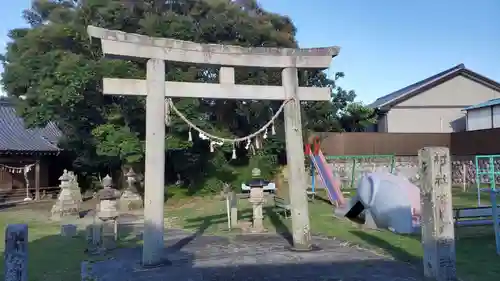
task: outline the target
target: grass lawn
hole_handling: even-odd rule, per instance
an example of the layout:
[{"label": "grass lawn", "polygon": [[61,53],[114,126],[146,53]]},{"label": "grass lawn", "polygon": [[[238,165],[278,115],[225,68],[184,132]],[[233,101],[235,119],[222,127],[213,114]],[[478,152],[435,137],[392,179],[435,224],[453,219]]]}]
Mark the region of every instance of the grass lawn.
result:
[{"label": "grass lawn", "polygon": [[[60,236],[60,223],[50,222],[48,219],[53,202],[45,202],[26,205],[21,205],[10,209],[0,210],[0,227],[2,230],[0,237],[4,242],[5,229],[8,224],[22,223],[27,224],[29,229],[28,238],[29,242],[28,247],[28,281],[67,281],[80,280],[80,264],[84,259],[89,261],[107,258],[106,256],[96,257],[91,257],[85,254],[86,245],[84,232],[83,229],[79,229],[79,236],[72,238]],[[0,280],[4,280],[4,262],[0,263]],[[96,205],[93,201],[83,203],[83,208]],[[0,253],[3,259],[4,243],[0,243]],[[126,245],[130,240],[120,243]]]},{"label": "grass lawn", "polygon": [[[335,237],[365,247],[391,255],[398,259],[411,262],[420,263],[423,254],[419,236],[411,235],[400,235],[384,230],[366,230],[355,224],[348,221],[332,217],[332,206],[319,199],[309,204],[309,210],[311,221],[311,226],[313,233]],[[474,227],[457,229],[456,234],[457,266],[460,277],[465,280],[476,281],[487,281],[500,280],[500,268],[496,265],[500,264],[500,257],[496,256],[493,226],[485,227]],[[205,198],[191,198],[186,201],[182,200],[166,208],[165,214],[170,217],[174,226],[195,230],[203,228],[206,233],[227,234],[227,227],[226,207],[224,201]],[[268,206],[265,211],[265,217],[264,224],[268,229],[280,232],[288,232],[291,223],[290,219],[286,220],[272,211],[272,202],[268,202]],[[453,189],[453,207],[475,207],[477,203],[477,196],[474,190],[465,193],[458,189]],[[251,216],[250,205],[244,200],[239,201],[239,219],[244,220],[250,220]]]},{"label": "grass lawn", "polygon": [[[0,211],[0,226],[4,229],[8,223],[29,223],[29,281],[57,281],[80,280],[80,261],[89,258],[84,254],[85,244],[83,237],[73,238],[60,237],[58,224],[47,223],[48,212],[50,205],[45,206],[42,204],[8,210]],[[347,221],[332,218],[332,206],[318,199],[310,204],[311,227],[314,233],[331,236],[392,255],[398,259],[420,263],[422,253],[421,245],[418,236],[403,236],[384,231],[363,230],[359,226]],[[457,267],[460,275],[464,280],[485,281],[499,280],[500,276],[500,258],[496,256],[493,232],[492,227],[473,227],[458,230],[457,253]],[[175,196],[167,202],[165,210],[167,227],[180,227],[193,230],[204,229],[205,233],[228,235],[225,201],[211,197],[197,197],[187,198],[180,196]],[[287,232],[291,222],[276,214],[272,209],[270,198],[265,211],[265,225],[270,231]],[[476,196],[474,192],[463,193],[457,189],[454,193],[454,205],[463,207],[476,205]],[[248,201],[244,199],[239,201],[240,220],[249,220],[251,216],[251,210]],[[3,277],[3,263],[0,263],[0,281]],[[3,242],[0,246],[0,252],[3,252]]]},{"label": "grass lawn", "polygon": [[[48,209],[39,207],[41,208],[35,212],[24,208],[0,212],[0,226],[3,230],[1,235],[3,242],[4,231],[7,224],[20,223],[27,223],[29,227],[29,245],[28,249],[29,253],[28,272],[29,281],[53,281],[80,280],[80,262],[87,257],[84,253],[85,247],[85,243],[83,237],[75,238],[68,238],[59,236],[59,225],[55,224],[47,223]],[[4,266],[3,261],[0,265],[0,280],[3,280]],[[0,252],[3,254],[4,243],[2,242],[0,246]]]}]

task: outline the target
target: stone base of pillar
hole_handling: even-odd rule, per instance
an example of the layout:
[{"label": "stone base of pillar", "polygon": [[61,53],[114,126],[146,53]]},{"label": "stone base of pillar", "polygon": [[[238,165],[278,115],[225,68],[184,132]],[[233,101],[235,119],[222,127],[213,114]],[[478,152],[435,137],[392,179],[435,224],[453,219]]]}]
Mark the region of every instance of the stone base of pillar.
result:
[{"label": "stone base of pillar", "polygon": [[260,234],[268,233],[269,231],[269,230],[263,227],[254,227],[252,222],[242,222],[240,221],[237,226],[232,229],[238,229],[242,231],[240,232],[246,233],[257,234],[261,233]]},{"label": "stone base of pillar", "polygon": [[252,227],[249,229],[250,234],[251,233],[257,234],[262,233],[267,233],[268,231],[268,229],[261,227],[256,227],[258,228]]},{"label": "stone base of pillar", "polygon": [[98,254],[102,253],[102,237],[103,227],[101,223],[97,222],[92,224],[91,224],[86,227],[86,240],[87,244],[86,251],[90,254]]},{"label": "stone base of pillar", "polygon": [[93,254],[101,254],[106,252],[117,248],[118,235],[117,222],[116,220],[103,221],[96,222],[87,226],[86,231],[86,237],[87,245],[86,252]]},{"label": "stone base of pillar", "polygon": [[[166,258],[162,258],[160,261],[154,264],[150,264],[146,265],[141,262],[140,265],[142,268],[147,269],[152,269],[157,268],[170,266],[173,264],[172,261],[171,261]],[[140,270],[140,268],[135,269],[138,270]]]},{"label": "stone base of pillar", "polygon": [[100,246],[106,250],[112,250],[116,248],[117,246],[117,242],[118,238],[117,221],[115,220],[109,220],[107,221],[102,223],[102,245]]},{"label": "stone base of pillar", "polygon": [[263,206],[265,202],[264,192],[262,188],[251,188],[249,201],[252,205],[253,216],[252,221],[252,227],[248,230],[252,233],[263,233],[267,232],[263,225]]},{"label": "stone base of pillar", "polygon": [[309,246],[301,246],[293,245],[285,248],[288,250],[294,252],[310,252],[323,250],[318,246],[313,244]]}]

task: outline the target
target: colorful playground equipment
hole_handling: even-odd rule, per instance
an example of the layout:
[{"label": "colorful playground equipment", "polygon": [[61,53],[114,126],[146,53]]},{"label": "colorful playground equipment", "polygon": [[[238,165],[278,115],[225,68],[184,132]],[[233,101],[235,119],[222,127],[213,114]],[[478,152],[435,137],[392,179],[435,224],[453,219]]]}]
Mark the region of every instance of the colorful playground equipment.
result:
[{"label": "colorful playground equipment", "polygon": [[328,196],[331,203],[338,206],[342,206],[346,204],[346,200],[343,195],[340,186],[340,181],[334,177],[332,169],[328,164],[320,148],[319,139],[315,138],[313,145],[313,149],[311,149],[311,145],[307,143],[305,154],[309,156],[312,162],[311,168],[312,172],[312,191],[315,192],[315,170],[317,171],[322,182],[324,186],[327,191]]},{"label": "colorful playground equipment", "polygon": [[[500,172],[495,167],[499,159],[500,161],[500,155],[475,155],[476,178],[477,190],[478,207],[476,212],[483,214],[486,213],[492,217],[491,221],[489,220],[482,220],[488,225],[493,224],[495,236],[497,254],[500,255],[500,220],[498,210],[497,196],[500,192],[500,189],[496,188],[497,177],[500,176]],[[489,192],[491,207],[481,207],[481,192]],[[484,182],[484,176],[487,176],[487,182],[490,186],[486,188],[481,188],[481,184]],[[482,160],[486,160],[486,169],[481,169],[480,166]],[[479,215],[476,217],[484,217]]]},{"label": "colorful playground equipment", "polygon": [[[380,168],[385,168],[385,172],[394,173],[395,169],[395,154],[371,154],[369,155],[331,155],[325,156],[326,160],[330,162],[342,162],[346,164],[352,168],[344,172],[344,176],[348,181],[348,185],[350,189],[355,187],[357,178],[364,172],[361,166],[368,166],[365,164],[363,165],[363,162],[367,161],[371,163],[371,167],[363,167],[368,169],[372,172],[379,171]],[[376,161],[389,164],[384,167],[377,166]],[[361,167],[361,170],[357,169]]]},{"label": "colorful playground equipment", "polygon": [[364,224],[368,227],[373,228],[387,228],[396,233],[413,233],[419,230],[420,218],[420,193],[418,187],[403,177],[384,172],[376,172],[365,174],[358,182],[356,195],[352,198],[350,203],[351,207],[344,216],[353,221]]},{"label": "colorful playground equipment", "polygon": [[[481,192],[488,192],[491,190],[496,190],[496,180],[500,175],[500,167],[496,169],[497,162],[500,162],[500,155],[476,155],[475,158],[475,173],[476,179],[477,195],[478,207],[482,206],[481,199]],[[481,188],[481,184],[487,184],[490,186],[486,188]],[[481,168],[482,164],[486,165],[486,169]]]},{"label": "colorful playground equipment", "polygon": [[[357,194],[352,200],[346,200],[343,196],[340,179],[334,175],[332,167],[327,163],[326,158],[330,160],[331,156],[325,157],[320,149],[319,139],[315,138],[313,142],[313,149],[307,144],[305,153],[311,158],[312,186],[313,192],[316,185],[316,171],[327,192],[330,202],[335,205],[334,215],[338,217],[346,217],[356,222],[364,224],[372,228],[388,228],[395,232],[402,233],[411,233],[418,229],[420,217],[419,189],[404,177],[391,174],[394,170],[394,155],[368,155],[379,159],[387,158],[390,163],[387,171],[366,173],[362,176],[357,185]],[[351,183],[356,182],[356,162],[368,156],[348,156],[342,159],[352,159],[352,166]]]},{"label": "colorful playground equipment", "polygon": [[[313,193],[317,184],[316,179],[316,173],[327,191],[330,201],[337,206],[334,214],[341,217],[345,217],[355,222],[364,224],[371,228],[386,228],[394,232],[404,234],[414,233],[420,230],[420,195],[419,188],[404,176],[394,174],[394,155],[368,155],[374,157],[380,158],[387,157],[390,161],[390,171],[376,171],[362,174],[356,186],[356,195],[350,200],[345,199],[340,188],[341,184],[340,179],[334,175],[332,167],[327,163],[326,159],[341,160],[352,159],[351,187],[356,180],[356,161],[361,158],[367,158],[367,156],[324,156],[320,149],[319,140],[315,138],[312,150],[310,145],[306,145],[306,154],[311,158],[312,184]],[[456,227],[486,225],[493,225],[494,227],[497,254],[500,255],[500,220],[498,212],[499,207],[496,196],[500,193],[500,189],[496,189],[496,180],[500,178],[500,155],[480,155],[475,158],[478,208],[460,208],[454,209],[454,223]],[[481,206],[481,192],[489,192],[491,206]],[[482,188],[487,182],[488,187]],[[482,160],[486,165],[480,165]],[[499,168],[495,169],[498,163]]]}]

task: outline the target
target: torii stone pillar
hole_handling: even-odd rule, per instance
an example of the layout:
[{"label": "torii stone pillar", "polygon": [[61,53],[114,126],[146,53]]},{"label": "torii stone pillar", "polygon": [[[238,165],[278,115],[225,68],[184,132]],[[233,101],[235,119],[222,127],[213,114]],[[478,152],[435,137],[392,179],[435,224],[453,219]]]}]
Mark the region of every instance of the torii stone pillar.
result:
[{"label": "torii stone pillar", "polygon": [[[103,78],[103,93],[111,95],[139,95],[146,96],[146,128],[145,205],[145,224],[143,254],[142,260],[144,265],[154,265],[162,262],[164,225],[164,174],[165,126],[164,122],[165,108],[164,101],[165,97],[183,97],[221,99],[278,100],[295,99],[285,105],[285,121],[287,158],[291,176],[290,183],[290,200],[292,207],[292,222],[294,247],[300,249],[311,249],[309,221],[300,112],[300,101],[328,101],[332,97],[329,88],[298,87],[297,69],[325,69],[329,67],[332,59],[339,51],[338,47],[306,49],[252,48],[211,44],[202,44],[165,38],[157,38],[88,26],[88,36],[100,39],[103,53],[114,57],[147,59],[147,80]],[[164,61],[169,61],[216,65],[220,66],[220,84],[204,83],[192,83],[165,81],[165,72]],[[234,78],[234,70],[233,66],[238,66],[282,69],[283,86],[236,85]]]}]

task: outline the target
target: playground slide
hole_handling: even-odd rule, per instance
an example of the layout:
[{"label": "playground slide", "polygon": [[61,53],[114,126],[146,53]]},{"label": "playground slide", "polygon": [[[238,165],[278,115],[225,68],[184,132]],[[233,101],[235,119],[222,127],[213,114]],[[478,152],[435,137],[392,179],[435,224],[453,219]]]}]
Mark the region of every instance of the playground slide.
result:
[{"label": "playground slide", "polygon": [[318,173],[323,184],[327,190],[328,196],[333,205],[337,201],[340,206],[345,205],[346,201],[340,189],[339,183],[335,180],[333,176],[333,172],[331,166],[327,163],[325,158],[321,150],[319,150],[315,156],[310,150],[309,155]]}]

